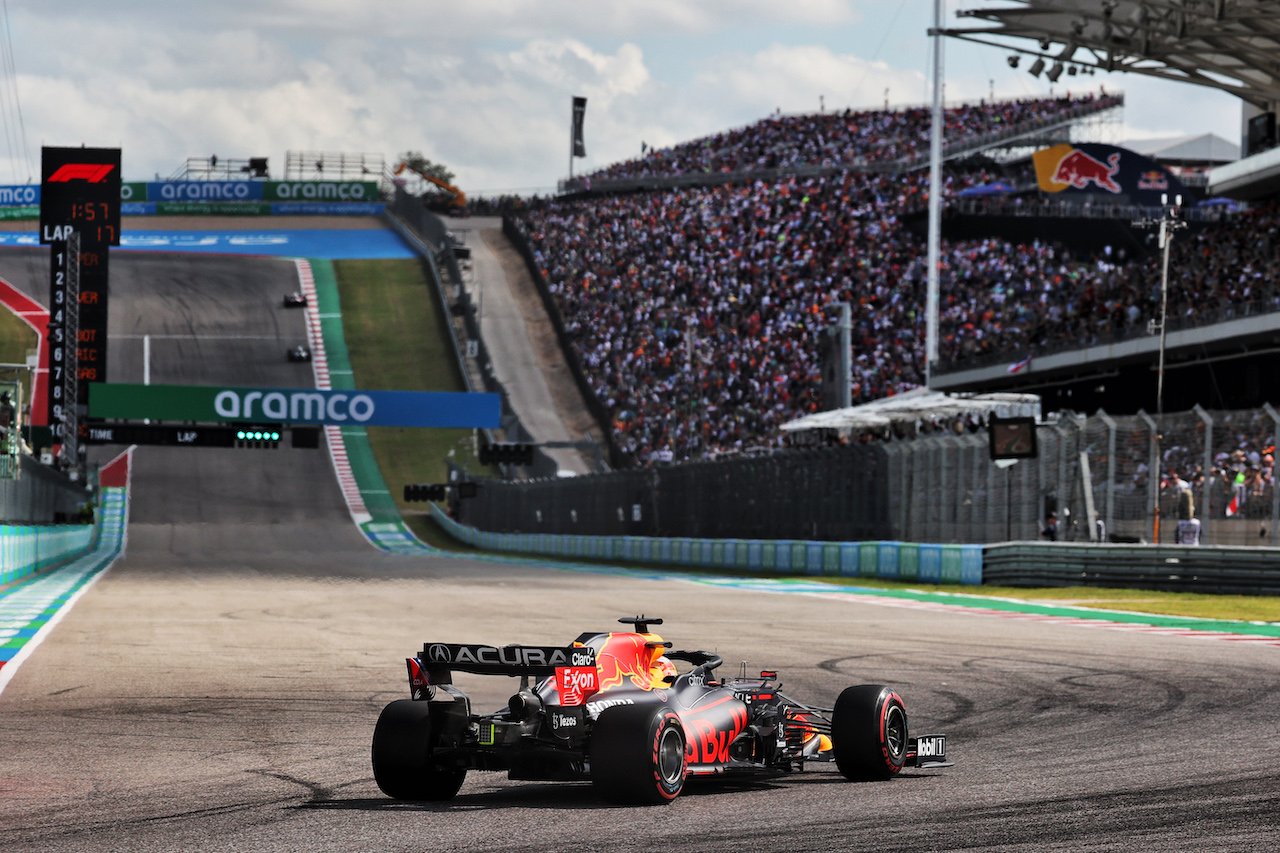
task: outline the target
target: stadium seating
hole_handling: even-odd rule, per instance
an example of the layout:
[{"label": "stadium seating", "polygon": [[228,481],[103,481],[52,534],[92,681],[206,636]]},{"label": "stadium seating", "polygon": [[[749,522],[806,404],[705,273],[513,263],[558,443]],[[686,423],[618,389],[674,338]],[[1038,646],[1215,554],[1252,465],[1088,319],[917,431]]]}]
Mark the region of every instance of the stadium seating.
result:
[{"label": "stadium seating", "polygon": [[[862,403],[922,383],[926,244],[902,225],[903,212],[921,209],[928,194],[924,171],[877,174],[848,170],[820,176],[734,182],[725,185],[547,201],[523,212],[517,220],[553,293],[593,391],[611,414],[618,447],[638,460],[691,459],[782,444],[778,426],[819,406],[818,334],[835,320],[832,302],[853,304],[853,401]],[[986,239],[944,243],[941,289],[940,353],[944,369],[1003,360],[1142,334],[1158,309],[1158,265],[1107,251],[1090,257],[1049,245],[1021,245]],[[597,174],[628,175],[640,170],[742,168],[743,164],[900,155],[927,139],[927,117],[910,112],[779,118],[675,148]],[[1275,203],[1197,231],[1176,244],[1171,325],[1217,321],[1224,316],[1280,309],[1278,213]],[[991,104],[981,109],[949,111],[948,121],[956,141],[1019,117]],[[947,196],[995,177],[982,171],[949,170]],[[1037,102],[1031,117],[1041,119],[1073,102]]]}]

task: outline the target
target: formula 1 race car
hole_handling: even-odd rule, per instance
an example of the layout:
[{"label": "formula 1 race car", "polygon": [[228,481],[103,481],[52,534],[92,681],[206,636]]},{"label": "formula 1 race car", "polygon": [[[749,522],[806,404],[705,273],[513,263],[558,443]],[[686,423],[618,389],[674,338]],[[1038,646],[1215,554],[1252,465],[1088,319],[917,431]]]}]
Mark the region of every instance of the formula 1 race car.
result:
[{"label": "formula 1 race car", "polygon": [[300,307],[305,307],[307,304],[307,299],[304,293],[298,292],[285,294],[283,298],[283,307],[287,308]]},{"label": "formula 1 race car", "polygon": [[305,345],[298,345],[287,350],[286,356],[289,362],[310,362],[312,359],[311,351]]},{"label": "formula 1 race car", "polygon": [[[585,633],[567,647],[469,645],[431,642],[407,663],[412,698],[393,701],[380,713],[371,744],[375,782],[386,795],[401,800],[448,800],[456,795],[468,770],[506,771],[510,779],[536,781],[590,781],[603,798],[623,804],[666,803],[679,795],[689,777],[777,774],[803,770],[809,762],[832,762],[848,780],[888,780],[905,768],[948,767],[945,734],[909,736],[907,714],[896,691],[881,685],[852,686],[841,692],[832,709],[809,705],[782,695],[776,671],[749,677],[717,678],[722,657],[705,651],[676,651],[649,629],[663,620],[641,616],[618,621],[635,627],[633,632]],[[521,677],[521,685],[505,708],[490,714],[473,714],[469,697],[451,683],[454,671]],[[679,673],[675,661],[692,665]]]}]

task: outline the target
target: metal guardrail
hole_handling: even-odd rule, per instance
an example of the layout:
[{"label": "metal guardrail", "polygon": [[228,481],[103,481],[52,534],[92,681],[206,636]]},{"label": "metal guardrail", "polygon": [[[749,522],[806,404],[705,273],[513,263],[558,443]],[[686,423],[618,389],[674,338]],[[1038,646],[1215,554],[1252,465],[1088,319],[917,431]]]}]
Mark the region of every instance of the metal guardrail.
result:
[{"label": "metal guardrail", "polygon": [[1280,549],[1266,548],[1054,543],[1010,543],[986,546],[983,561],[983,584],[997,586],[1042,587],[1088,586],[1227,594],[1280,595]]},{"label": "metal guardrail", "polygon": [[[1058,200],[1027,200],[1020,198],[992,197],[959,197],[946,200],[945,214],[975,216],[1007,216],[1033,218],[1098,219],[1114,219],[1128,221],[1159,218],[1165,211],[1158,206],[1147,206],[1128,204],[1096,204]],[[1217,205],[1208,207],[1193,207],[1182,210],[1180,218],[1192,222],[1218,223],[1237,215]]]}]

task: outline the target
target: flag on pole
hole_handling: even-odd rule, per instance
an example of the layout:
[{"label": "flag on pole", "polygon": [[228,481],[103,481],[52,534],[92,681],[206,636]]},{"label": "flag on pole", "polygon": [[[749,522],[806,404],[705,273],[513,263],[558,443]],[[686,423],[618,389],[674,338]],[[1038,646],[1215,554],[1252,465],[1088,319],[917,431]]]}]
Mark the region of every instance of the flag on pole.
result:
[{"label": "flag on pole", "polygon": [[573,129],[572,144],[574,157],[586,157],[583,129],[587,99],[576,95],[573,99]]},{"label": "flag on pole", "polygon": [[1029,367],[1032,361],[1032,357],[1028,356],[1027,358],[1008,367],[1006,371],[1010,374],[1018,373]]},{"label": "flag on pole", "polygon": [[1230,502],[1226,508],[1226,517],[1233,517],[1239,510],[1239,495],[1234,493]]}]

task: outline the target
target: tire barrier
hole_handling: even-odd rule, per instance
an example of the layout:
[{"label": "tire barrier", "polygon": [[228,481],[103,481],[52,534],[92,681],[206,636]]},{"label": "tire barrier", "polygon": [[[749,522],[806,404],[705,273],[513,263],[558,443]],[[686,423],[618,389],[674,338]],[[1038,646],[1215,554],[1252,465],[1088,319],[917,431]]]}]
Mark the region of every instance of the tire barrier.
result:
[{"label": "tire barrier", "polygon": [[938,584],[982,584],[984,580],[984,548],[980,545],[941,545],[890,541],[870,542],[840,542],[797,540],[713,539],[674,537],[606,536],[536,533],[501,533],[482,531],[456,522],[434,504],[429,505],[433,517],[453,538],[486,551],[542,555],[568,559],[611,560],[701,568],[822,576],[864,577]]}]

